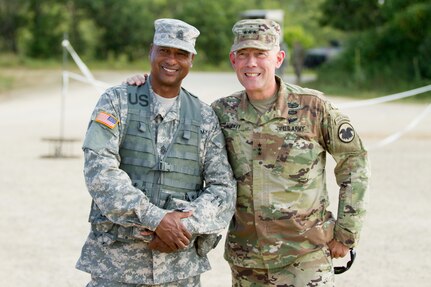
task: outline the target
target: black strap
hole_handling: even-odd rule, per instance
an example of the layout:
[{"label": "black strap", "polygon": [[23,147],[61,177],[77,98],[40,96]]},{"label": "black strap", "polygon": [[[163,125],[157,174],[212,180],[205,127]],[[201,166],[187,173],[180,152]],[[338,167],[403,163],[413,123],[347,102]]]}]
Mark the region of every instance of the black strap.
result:
[{"label": "black strap", "polygon": [[337,274],[341,274],[345,272],[350,269],[353,264],[356,257],[356,251],[354,249],[350,249],[350,259],[347,263],[346,266],[340,266],[334,267],[334,273]]}]

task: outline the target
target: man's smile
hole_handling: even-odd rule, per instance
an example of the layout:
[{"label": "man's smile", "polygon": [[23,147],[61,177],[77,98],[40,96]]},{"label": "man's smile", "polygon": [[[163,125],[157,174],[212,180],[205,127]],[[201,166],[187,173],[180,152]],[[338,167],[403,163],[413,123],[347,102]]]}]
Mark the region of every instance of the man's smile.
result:
[{"label": "man's smile", "polygon": [[162,69],[168,72],[169,73],[179,72],[178,71],[178,69],[174,69],[166,67],[167,66],[162,66]]},{"label": "man's smile", "polygon": [[260,73],[245,73],[245,76],[248,77],[256,77],[260,76]]}]

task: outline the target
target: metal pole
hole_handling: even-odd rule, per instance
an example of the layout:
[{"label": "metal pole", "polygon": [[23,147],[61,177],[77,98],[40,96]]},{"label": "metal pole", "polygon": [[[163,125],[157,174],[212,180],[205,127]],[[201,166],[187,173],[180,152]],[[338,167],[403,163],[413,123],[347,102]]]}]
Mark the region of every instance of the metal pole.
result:
[{"label": "metal pole", "polygon": [[[63,44],[63,48],[62,77],[62,86],[60,114],[60,132],[59,139],[57,147],[55,151],[55,156],[57,157],[61,157],[62,153],[62,148],[65,130],[65,104],[68,88],[68,77],[67,73],[68,65],[68,53],[66,49]],[[65,31],[63,38],[63,43],[68,40],[68,36],[66,32]]]}]

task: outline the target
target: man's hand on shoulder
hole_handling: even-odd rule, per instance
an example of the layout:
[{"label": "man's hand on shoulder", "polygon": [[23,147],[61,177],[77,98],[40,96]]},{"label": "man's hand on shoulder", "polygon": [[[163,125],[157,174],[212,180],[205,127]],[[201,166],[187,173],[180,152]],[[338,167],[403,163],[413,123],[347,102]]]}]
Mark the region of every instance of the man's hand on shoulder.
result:
[{"label": "man's hand on shoulder", "polygon": [[135,75],[126,79],[126,83],[130,85],[134,85],[139,86],[144,85],[148,77],[148,74],[144,74],[142,75]]}]

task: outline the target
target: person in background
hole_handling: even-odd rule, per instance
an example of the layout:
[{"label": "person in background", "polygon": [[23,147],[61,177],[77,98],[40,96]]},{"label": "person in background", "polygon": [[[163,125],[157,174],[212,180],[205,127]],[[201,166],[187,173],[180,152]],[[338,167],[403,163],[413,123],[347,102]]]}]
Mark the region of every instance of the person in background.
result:
[{"label": "person in background", "polygon": [[305,51],[301,43],[297,41],[295,41],[293,45],[292,60],[292,64],[296,78],[295,83],[299,86],[302,82],[302,78],[301,78],[304,65],[305,55]]},{"label": "person in background", "polygon": [[236,196],[236,184],[227,157],[224,139],[214,111],[195,96],[181,87],[182,80],[187,76],[196,54],[195,45],[199,32],[195,27],[177,19],[159,19],[155,21],[155,33],[150,52],[151,72],[145,85],[137,87],[124,84],[108,89],[100,98],[93,112],[83,146],[85,159],[84,174],[88,190],[92,198],[90,217],[91,229],[75,267],[91,274],[91,281],[87,286],[121,287],[144,286],[200,286],[200,274],[211,268],[206,255],[217,243],[220,238],[217,234],[227,226],[233,215]]}]

